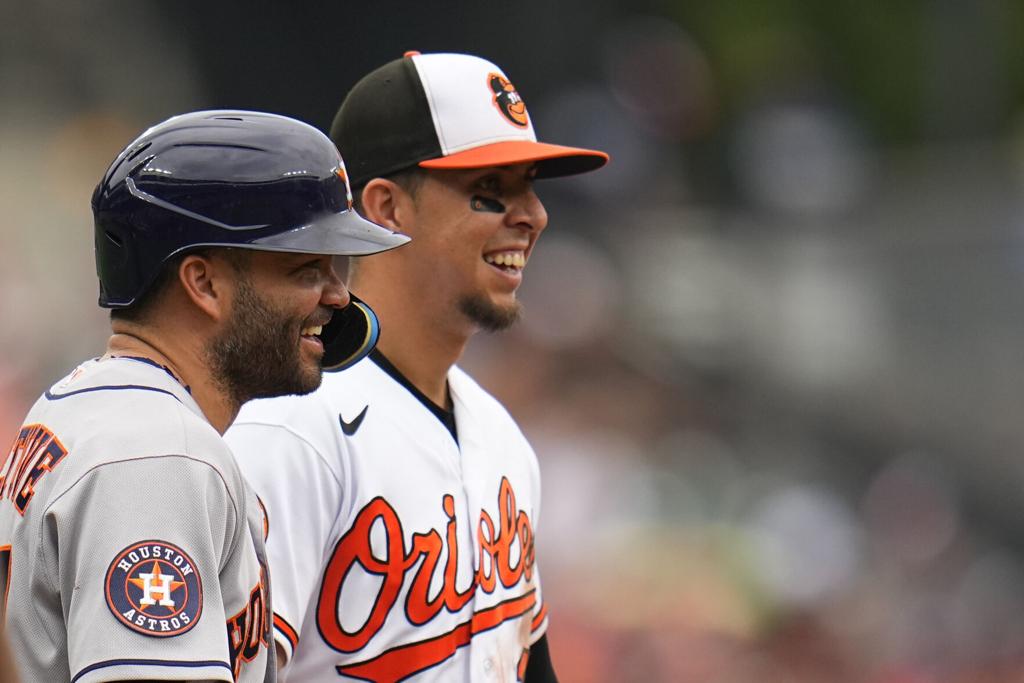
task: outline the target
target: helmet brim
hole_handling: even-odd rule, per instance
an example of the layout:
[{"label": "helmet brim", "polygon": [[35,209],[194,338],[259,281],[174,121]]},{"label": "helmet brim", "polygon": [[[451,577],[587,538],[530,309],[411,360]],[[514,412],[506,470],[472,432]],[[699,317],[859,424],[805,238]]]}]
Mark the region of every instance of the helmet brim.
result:
[{"label": "helmet brim", "polygon": [[331,255],[360,256],[383,252],[402,245],[410,241],[409,237],[382,227],[363,218],[352,208],[343,212],[328,215],[308,224],[254,240],[246,245],[238,245],[260,250]]}]

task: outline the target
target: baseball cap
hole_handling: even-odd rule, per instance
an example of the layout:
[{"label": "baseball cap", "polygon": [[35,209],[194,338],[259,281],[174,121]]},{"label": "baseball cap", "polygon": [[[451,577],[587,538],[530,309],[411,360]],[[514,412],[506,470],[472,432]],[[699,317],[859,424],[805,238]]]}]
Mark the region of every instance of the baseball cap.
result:
[{"label": "baseball cap", "polygon": [[329,132],[345,160],[353,187],[361,187],[373,177],[384,176],[415,165],[426,168],[464,169],[537,162],[537,178],[567,176],[595,170],[608,162],[608,155],[600,151],[538,142],[531,118],[520,95],[500,68],[485,59],[467,54],[411,52],[380,67],[363,77],[345,97]]}]

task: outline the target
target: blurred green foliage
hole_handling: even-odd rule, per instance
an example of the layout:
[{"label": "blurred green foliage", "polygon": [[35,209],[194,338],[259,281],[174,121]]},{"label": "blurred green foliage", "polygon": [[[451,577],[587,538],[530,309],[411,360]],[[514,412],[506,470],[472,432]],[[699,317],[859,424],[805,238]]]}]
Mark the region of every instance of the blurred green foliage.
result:
[{"label": "blurred green foliage", "polygon": [[[1007,0],[689,0],[671,2],[667,8],[670,17],[686,28],[707,51],[714,67],[727,117],[764,95],[798,97],[806,93],[836,98],[858,115],[880,141],[897,144],[937,135],[992,135],[1017,122],[1024,95],[1024,1]],[[954,115],[943,116],[942,109],[954,110]]]}]

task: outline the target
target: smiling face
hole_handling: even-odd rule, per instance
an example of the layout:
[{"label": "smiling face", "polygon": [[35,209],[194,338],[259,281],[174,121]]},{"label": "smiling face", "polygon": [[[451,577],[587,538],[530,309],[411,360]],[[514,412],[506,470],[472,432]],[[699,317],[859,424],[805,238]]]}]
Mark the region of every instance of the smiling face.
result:
[{"label": "smiling face", "polygon": [[320,385],[324,347],[317,335],[330,319],[334,309],[348,305],[349,295],[334,270],[330,256],[253,251],[246,254],[236,266],[238,273],[230,314],[221,332],[213,341],[207,351],[209,364],[216,380],[227,393],[240,403],[256,398],[311,392]]},{"label": "smiling face", "polygon": [[463,170],[429,170],[415,194],[413,223],[409,231],[414,240],[405,249],[403,268],[414,270],[414,278],[425,291],[424,296],[431,297],[458,320],[485,329],[494,330],[506,328],[517,319],[520,306],[515,294],[522,280],[524,268],[540,234],[547,225],[547,213],[533,189],[534,168],[530,163],[513,166]]}]

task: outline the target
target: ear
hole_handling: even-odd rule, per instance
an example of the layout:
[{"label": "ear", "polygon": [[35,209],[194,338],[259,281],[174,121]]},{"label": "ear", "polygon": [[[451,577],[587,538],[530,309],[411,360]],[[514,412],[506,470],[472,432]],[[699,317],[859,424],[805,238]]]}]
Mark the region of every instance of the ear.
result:
[{"label": "ear", "polygon": [[408,225],[414,205],[412,197],[397,184],[392,181],[382,178],[373,178],[364,188],[361,195],[362,211],[364,217],[373,222],[397,232],[404,232],[403,227]]},{"label": "ear", "polygon": [[178,279],[185,296],[195,306],[208,316],[218,321],[226,318],[229,312],[230,300],[234,282],[237,276],[229,262],[212,254],[190,254],[183,258],[178,269]]}]

